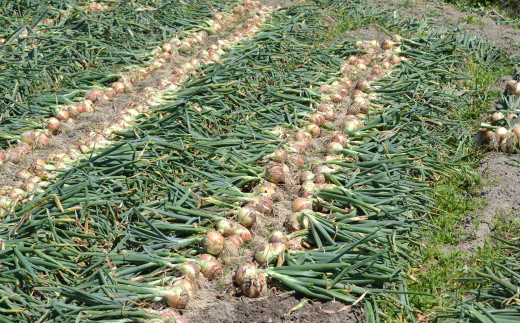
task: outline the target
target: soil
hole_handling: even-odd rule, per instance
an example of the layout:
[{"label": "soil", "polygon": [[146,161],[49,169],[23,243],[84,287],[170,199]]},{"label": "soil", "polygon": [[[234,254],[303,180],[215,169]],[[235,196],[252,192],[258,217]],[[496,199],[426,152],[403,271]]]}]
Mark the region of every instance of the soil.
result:
[{"label": "soil", "polygon": [[518,201],[517,195],[520,190],[520,163],[517,156],[495,153],[491,153],[482,160],[479,168],[479,172],[482,177],[482,187],[479,197],[486,203],[483,209],[478,211],[476,217],[472,215],[466,216],[462,222],[464,233],[469,236],[454,247],[461,251],[468,253],[473,253],[479,248],[483,247],[487,238],[494,233],[497,224],[507,225],[514,218],[520,219],[520,204]]},{"label": "soil", "polygon": [[486,40],[505,49],[510,55],[519,56],[520,30],[510,26],[498,25],[492,18],[473,15],[472,14],[459,11],[454,5],[443,4],[422,0],[410,0],[406,1],[400,0],[384,0],[378,3],[385,8],[414,18],[421,19],[426,16],[430,23],[437,26],[453,27],[463,22],[471,21],[462,28],[471,35],[475,35],[480,36]]},{"label": "soil", "polygon": [[247,322],[251,323],[272,322],[328,322],[333,323],[356,322],[365,322],[362,306],[346,307],[342,302],[326,301],[307,301],[301,309],[290,311],[306,299],[297,296],[284,294],[277,295],[284,292],[272,289],[265,297],[257,299],[248,298],[232,292],[219,295],[195,293],[195,297],[188,306],[187,310],[183,315],[190,323],[221,322],[232,323]]}]

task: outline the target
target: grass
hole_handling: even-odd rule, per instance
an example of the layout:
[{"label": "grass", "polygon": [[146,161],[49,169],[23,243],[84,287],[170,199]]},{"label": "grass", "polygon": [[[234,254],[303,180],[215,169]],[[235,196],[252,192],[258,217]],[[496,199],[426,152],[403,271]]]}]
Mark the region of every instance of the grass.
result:
[{"label": "grass", "polygon": [[[472,147],[472,153],[460,167],[460,173],[457,177],[444,178],[434,184],[434,196],[438,210],[430,217],[429,223],[437,228],[425,235],[420,252],[424,258],[423,264],[411,269],[409,273],[413,278],[409,285],[410,291],[431,293],[431,296],[410,295],[410,303],[428,318],[435,318],[436,309],[453,305],[454,299],[462,299],[470,290],[478,287],[478,281],[465,279],[475,277],[475,273],[491,262],[503,258],[506,251],[502,250],[502,243],[489,236],[485,238],[484,245],[473,252],[464,252],[454,247],[466,238],[472,238],[481,222],[478,212],[484,208],[487,202],[485,199],[479,199],[478,194],[485,186],[493,184],[494,179],[481,177],[475,170],[484,155],[480,147]],[[508,61],[503,61],[498,64],[486,65],[470,59],[466,65],[467,80],[461,82],[460,86],[470,91],[465,105],[454,111],[456,115],[473,133],[477,132],[482,116],[490,110],[494,102],[504,90],[498,87],[498,79],[505,75],[511,75],[514,64]],[[502,237],[509,237],[520,232],[520,220],[502,221],[503,217],[497,217],[494,226],[493,234]]]},{"label": "grass", "polygon": [[458,21],[460,23],[465,23],[480,26],[485,26],[486,24],[475,15],[473,14],[470,15],[464,18],[459,18]]}]

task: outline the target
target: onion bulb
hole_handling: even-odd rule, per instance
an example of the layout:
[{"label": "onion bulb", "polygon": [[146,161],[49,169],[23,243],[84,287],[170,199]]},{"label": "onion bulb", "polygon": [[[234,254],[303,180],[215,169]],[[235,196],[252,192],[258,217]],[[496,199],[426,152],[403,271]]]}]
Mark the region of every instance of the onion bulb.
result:
[{"label": "onion bulb", "polygon": [[216,230],[221,233],[224,237],[227,237],[233,234],[233,231],[235,228],[236,227],[234,223],[226,219],[223,219],[219,221],[216,226]]},{"label": "onion bulb", "polygon": [[226,240],[230,242],[235,246],[238,248],[242,246],[245,243],[239,235],[230,235]]},{"label": "onion bulb", "polygon": [[58,119],[54,117],[50,117],[48,120],[47,127],[53,134],[57,133],[59,128],[60,123]]},{"label": "onion bulb", "polygon": [[495,132],[501,140],[505,139],[508,135],[508,130],[506,128],[502,127],[498,127],[495,131]]},{"label": "onion bulb", "polygon": [[237,221],[242,225],[246,227],[251,227],[261,215],[260,212],[251,209],[247,207],[242,207],[237,213]]},{"label": "onion bulb", "polygon": [[287,161],[287,153],[283,148],[282,150],[281,148],[276,150],[271,154],[267,157],[273,161],[277,162],[282,163]]},{"label": "onion bulb", "polygon": [[275,242],[283,243],[287,242],[287,238],[286,234],[281,231],[273,231],[270,236],[269,241],[271,243],[277,243]]},{"label": "onion bulb", "polygon": [[284,181],[284,166],[280,164],[276,164],[272,163],[267,165],[264,174],[264,179],[272,183],[277,184],[278,184]]},{"label": "onion bulb", "polygon": [[246,262],[248,263],[243,263],[238,265],[237,269],[235,271],[233,278],[233,282],[234,282],[239,285],[241,285],[244,280],[244,279],[248,279],[252,277],[255,277],[256,275],[257,268],[255,264],[251,262]]},{"label": "onion bulb", "polygon": [[275,256],[276,258],[275,250],[272,246],[272,245],[267,243],[263,243],[257,247],[255,251],[254,258],[256,260],[258,264],[263,265],[269,263]]},{"label": "onion bulb", "polygon": [[245,206],[253,210],[255,210],[262,214],[266,215],[270,215],[272,213],[273,209],[273,202],[271,198],[267,196],[263,195],[260,195],[249,202],[249,203]]},{"label": "onion bulb", "polygon": [[201,272],[203,276],[210,280],[214,280],[217,276],[221,276],[223,272],[222,266],[221,265],[216,258],[211,255],[207,254],[199,255],[199,259],[201,260]]},{"label": "onion bulb", "polygon": [[166,304],[171,307],[179,309],[185,308],[188,303],[190,298],[189,293],[184,286],[179,285],[165,290],[161,292],[161,295],[164,299]]},{"label": "onion bulb", "polygon": [[315,137],[319,136],[320,132],[320,128],[317,124],[313,123],[311,123],[306,126],[306,130],[314,137]]},{"label": "onion bulb", "polygon": [[312,201],[312,200],[305,198],[298,197],[293,203],[293,204],[292,208],[294,212],[298,212],[303,210],[306,209],[312,209],[313,204]]},{"label": "onion bulb", "polygon": [[223,251],[224,247],[224,243],[225,239],[219,231],[213,231],[211,232],[210,232],[203,238],[202,243],[204,248],[206,252],[212,255],[217,256]]},{"label": "onion bulb", "polygon": [[268,196],[272,196],[275,194],[276,194],[277,189],[277,185],[269,182],[266,182],[259,185],[254,189],[254,193],[257,194],[264,194]]},{"label": "onion bulb", "polygon": [[247,243],[251,238],[251,234],[249,230],[247,228],[239,226],[240,227],[235,228],[233,232],[234,235],[238,235],[242,239],[244,243]]},{"label": "onion bulb", "polygon": [[256,277],[245,279],[244,280],[241,285],[241,290],[244,295],[251,298],[256,298],[261,297],[265,295],[267,291],[267,285],[265,277],[263,273],[259,273]]},{"label": "onion bulb", "polygon": [[505,117],[504,113],[503,113],[499,111],[495,112],[494,112],[491,117],[493,122],[495,122],[495,123],[503,119],[505,119]]},{"label": "onion bulb", "polygon": [[176,265],[176,268],[182,276],[184,276],[188,279],[194,282],[198,280],[200,273],[200,268],[198,264],[192,261],[187,262]]},{"label": "onion bulb", "polygon": [[520,139],[520,125],[516,125],[513,129],[514,130],[512,130],[515,135]]}]

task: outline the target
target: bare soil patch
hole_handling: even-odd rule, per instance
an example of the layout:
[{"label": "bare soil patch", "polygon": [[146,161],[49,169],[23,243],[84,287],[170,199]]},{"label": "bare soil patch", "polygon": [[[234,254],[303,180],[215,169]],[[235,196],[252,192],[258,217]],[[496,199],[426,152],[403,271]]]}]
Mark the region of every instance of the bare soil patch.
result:
[{"label": "bare soil patch", "polygon": [[506,225],[510,222],[512,218],[520,218],[520,203],[517,196],[520,191],[520,164],[518,156],[495,153],[491,153],[483,159],[479,168],[479,172],[482,177],[482,187],[479,197],[487,202],[484,208],[478,211],[476,217],[467,215],[462,221],[463,231],[469,236],[455,247],[459,250],[468,253],[472,253],[479,248],[483,247],[486,240],[495,231],[495,227],[499,224]]},{"label": "bare soil patch", "polygon": [[363,311],[362,307],[358,306],[344,309],[345,305],[341,302],[327,301],[309,301],[301,308],[291,312],[293,308],[300,304],[303,298],[292,295],[277,296],[275,291],[271,290],[265,297],[257,299],[253,299],[242,296],[240,294],[226,293],[222,295],[204,295],[203,298],[195,296],[195,298],[183,315],[192,323],[203,323],[207,322],[224,323],[235,323],[243,322],[256,323],[271,322],[275,323],[280,322],[328,322],[333,323],[356,322],[365,322]]}]

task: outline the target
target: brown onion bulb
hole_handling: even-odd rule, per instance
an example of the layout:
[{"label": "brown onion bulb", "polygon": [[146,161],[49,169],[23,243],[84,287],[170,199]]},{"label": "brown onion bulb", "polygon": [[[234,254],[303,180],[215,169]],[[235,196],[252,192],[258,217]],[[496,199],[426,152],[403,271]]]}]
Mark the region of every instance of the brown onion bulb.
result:
[{"label": "brown onion bulb", "polygon": [[276,162],[282,163],[287,161],[287,153],[283,148],[282,150],[281,148],[276,150],[271,154],[269,155],[269,159]]},{"label": "brown onion bulb", "polygon": [[243,227],[237,227],[233,232],[234,235],[238,235],[242,239],[244,243],[247,243],[251,238],[251,234],[249,230],[247,228]]},{"label": "brown onion bulb", "polygon": [[251,262],[246,262],[248,263],[243,263],[238,265],[237,269],[235,271],[233,278],[233,282],[239,285],[241,285],[244,280],[244,279],[248,279],[256,276],[257,268],[255,264]]},{"label": "brown onion bulb", "polygon": [[200,268],[198,264],[192,261],[187,262],[176,265],[176,268],[182,276],[184,276],[188,279],[194,282],[198,280],[200,273]]},{"label": "brown onion bulb", "polygon": [[53,134],[57,133],[59,128],[60,122],[57,118],[53,117],[48,118],[47,127]]},{"label": "brown onion bulb", "polygon": [[308,116],[309,121],[318,125],[319,126],[323,125],[325,123],[325,119],[323,115],[316,113],[317,114],[312,114]]},{"label": "brown onion bulb", "polygon": [[223,251],[224,247],[224,243],[225,239],[219,231],[214,231],[210,232],[204,237],[202,241],[203,247],[207,253],[208,253],[212,255],[217,256]]},{"label": "brown onion bulb", "polygon": [[267,285],[265,277],[263,273],[259,273],[256,277],[244,279],[241,285],[241,290],[244,295],[251,298],[257,298],[261,297],[265,295],[267,291]]},{"label": "brown onion bulb", "polygon": [[251,209],[247,207],[242,207],[237,213],[237,221],[242,225],[246,227],[250,227],[256,222],[257,218],[260,218],[261,216],[260,212]]},{"label": "brown onion bulb", "polygon": [[260,194],[264,194],[268,196],[273,196],[275,193],[276,195],[277,187],[278,189],[277,185],[269,182],[266,182],[259,185],[255,188],[254,193],[259,195]]},{"label": "brown onion bulb", "polygon": [[216,258],[211,255],[207,254],[199,255],[199,259],[201,260],[201,272],[203,276],[210,280],[214,280],[217,276],[221,276],[223,272],[222,266],[221,265]]},{"label": "brown onion bulb", "polygon": [[125,91],[125,84],[121,82],[114,82],[112,85],[113,90],[117,93],[124,93]]},{"label": "brown onion bulb", "polygon": [[190,298],[189,293],[184,286],[178,285],[163,291],[161,294],[164,299],[166,304],[172,308],[181,309],[185,308],[188,303]]},{"label": "brown onion bulb", "polygon": [[62,110],[56,114],[56,118],[61,121],[64,121],[69,119],[70,117],[69,112],[66,110]]},{"label": "brown onion bulb", "polygon": [[36,135],[34,131],[26,131],[22,133],[22,140],[27,143],[32,145],[36,140]]},{"label": "brown onion bulb", "polygon": [[311,123],[306,126],[306,130],[314,137],[320,136],[319,135],[321,131],[320,127],[316,124],[315,123]]},{"label": "brown onion bulb", "polygon": [[274,243],[278,242],[279,243],[283,243],[287,242],[287,238],[286,234],[281,231],[273,231],[270,236],[269,241],[269,243]]},{"label": "brown onion bulb", "polygon": [[287,249],[297,251],[303,250],[303,248],[300,240],[298,239],[293,239],[288,241],[287,240],[286,245]]},{"label": "brown onion bulb", "polygon": [[499,137],[502,140],[506,138],[507,138],[508,134],[508,130],[506,128],[502,127],[497,127],[499,128],[496,128],[495,132]]},{"label": "brown onion bulb", "polygon": [[273,208],[273,202],[271,198],[267,196],[263,195],[260,195],[255,198],[245,206],[251,209],[255,210],[261,213],[261,214],[268,215],[272,214]]},{"label": "brown onion bulb", "polygon": [[305,171],[301,173],[299,177],[299,183],[302,184],[307,181],[311,181],[313,180],[315,175],[311,172],[309,171]]},{"label": "brown onion bulb", "polygon": [[277,184],[284,182],[284,169],[283,165],[279,164],[275,164],[273,163],[267,165],[264,174],[264,179],[272,183]]},{"label": "brown onion bulb", "polygon": [[312,210],[313,204],[312,200],[305,198],[298,197],[293,203],[293,204],[292,208],[294,212],[298,212],[304,210],[304,209],[308,209]]},{"label": "brown onion bulb", "polygon": [[235,246],[238,248],[242,246],[245,243],[239,235],[230,235],[226,240],[230,242]]},{"label": "brown onion bulb", "polygon": [[227,237],[233,234],[233,230],[235,229],[236,225],[232,222],[226,219],[223,219],[219,221],[216,226],[216,230],[221,233],[224,237]]},{"label": "brown onion bulb", "polygon": [[513,129],[514,130],[512,130],[515,135],[520,139],[520,125],[516,125]]},{"label": "brown onion bulb", "polygon": [[275,251],[271,244],[265,243],[260,244],[255,250],[254,258],[257,262],[257,263],[261,265],[268,264],[276,255],[275,256]]}]

